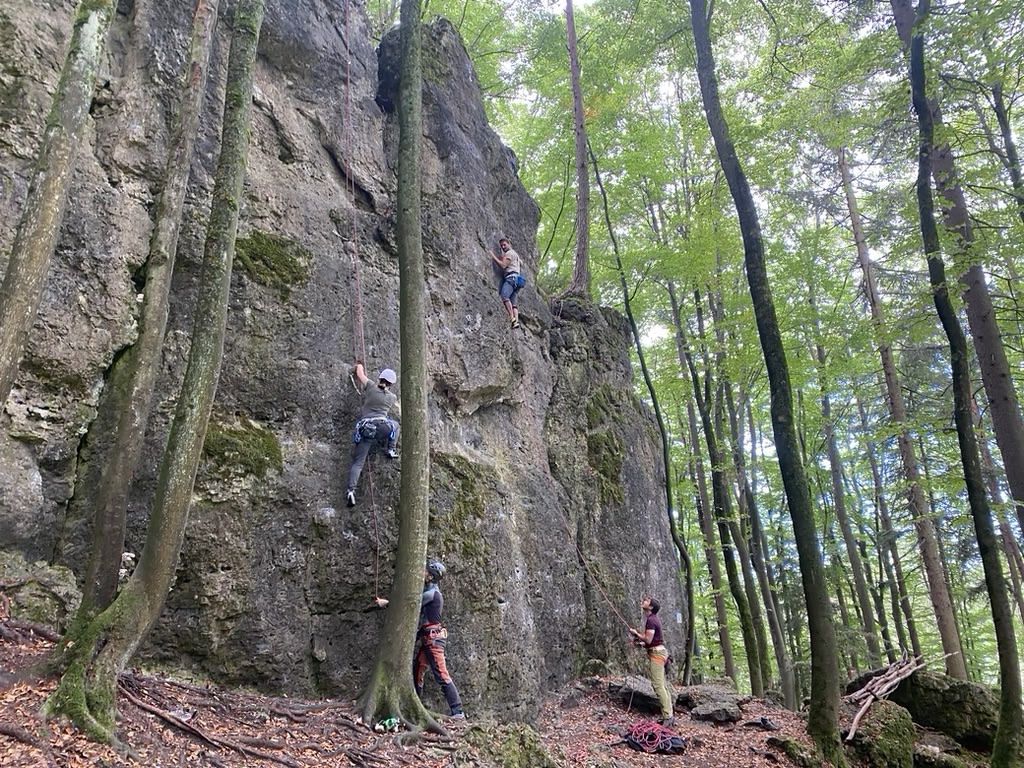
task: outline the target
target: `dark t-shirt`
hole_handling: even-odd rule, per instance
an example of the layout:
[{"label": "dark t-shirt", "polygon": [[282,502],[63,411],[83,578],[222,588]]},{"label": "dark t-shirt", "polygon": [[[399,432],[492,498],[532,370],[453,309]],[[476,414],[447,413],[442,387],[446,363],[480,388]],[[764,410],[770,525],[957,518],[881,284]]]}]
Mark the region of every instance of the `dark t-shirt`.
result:
[{"label": "dark t-shirt", "polygon": [[427,624],[440,624],[443,606],[443,596],[436,584],[432,583],[425,587],[421,599],[421,610],[419,623],[421,627]]},{"label": "dark t-shirt", "polygon": [[647,615],[645,626],[645,633],[653,628],[653,636],[651,642],[647,644],[647,647],[655,647],[664,644],[661,622],[656,614],[651,613]]}]

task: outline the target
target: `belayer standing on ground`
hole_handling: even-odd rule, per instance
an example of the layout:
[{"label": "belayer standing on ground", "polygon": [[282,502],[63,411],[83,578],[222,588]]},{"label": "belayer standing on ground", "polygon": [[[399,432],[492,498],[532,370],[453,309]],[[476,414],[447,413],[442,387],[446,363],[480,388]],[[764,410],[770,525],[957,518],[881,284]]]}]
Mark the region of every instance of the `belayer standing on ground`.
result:
[{"label": "belayer standing on ground", "polygon": [[[422,687],[428,666],[444,694],[452,717],[458,719],[465,719],[459,693],[447,670],[445,654],[447,631],[440,621],[443,608],[443,596],[437,584],[447,571],[442,562],[436,559],[429,559],[424,569],[424,586],[421,598],[421,609],[413,662],[414,685],[417,694],[422,699]],[[377,596],[376,602],[379,607],[387,606],[389,600]]]},{"label": "belayer standing on ground", "polygon": [[521,273],[521,259],[517,252],[511,248],[510,241],[506,238],[500,238],[499,243],[502,253],[499,257],[489,249],[487,249],[492,261],[504,270],[502,282],[499,289],[499,295],[509,316],[512,329],[519,328],[518,312],[516,301],[518,291],[526,282]]},{"label": "belayer standing on ground", "polygon": [[353,453],[346,491],[346,503],[350,508],[356,504],[355,493],[363,466],[370,451],[381,442],[383,435],[387,435],[386,454],[389,458],[398,458],[397,444],[400,427],[398,421],[389,417],[391,410],[399,411],[398,396],[390,390],[397,381],[397,375],[391,368],[380,370],[375,386],[366,376],[363,364],[356,362],[354,372],[363,399],[360,419],[357,421],[353,435]]},{"label": "belayer standing on ground", "polygon": [[657,600],[649,596],[644,596],[641,600],[641,607],[645,614],[645,625],[643,631],[630,627],[630,633],[643,644],[649,659],[649,674],[653,688],[659,700],[661,708],[661,716],[659,720],[663,725],[670,726],[674,723],[672,699],[668,689],[665,670],[669,659],[669,653],[664,643],[661,623],[657,615],[660,609],[660,605]]}]

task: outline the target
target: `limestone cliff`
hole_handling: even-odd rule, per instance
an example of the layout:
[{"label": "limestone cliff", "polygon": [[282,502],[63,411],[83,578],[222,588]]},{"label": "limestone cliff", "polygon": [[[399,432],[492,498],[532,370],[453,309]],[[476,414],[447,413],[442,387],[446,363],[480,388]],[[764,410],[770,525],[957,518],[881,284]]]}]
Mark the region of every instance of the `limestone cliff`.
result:
[{"label": "limestone cliff", "polygon": [[[375,592],[388,593],[396,533],[398,463],[374,457],[364,473],[358,506],[347,510],[342,499],[358,402],[350,378],[352,360],[365,356],[367,368],[398,367],[397,260],[394,243],[396,37],[373,49],[361,3],[342,0],[270,0],[260,45],[253,135],[232,291],[224,366],[175,588],[143,654],[152,661],[191,668],[220,680],[284,692],[350,695],[358,692],[380,636],[381,615],[367,609]],[[539,693],[597,657],[621,667],[631,657],[617,611],[635,623],[642,592],[660,596],[669,643],[681,658],[683,600],[665,512],[657,436],[650,417],[633,393],[626,326],[616,312],[576,302],[549,303],[535,288],[537,208],[518,180],[515,158],[488,125],[470,62],[452,25],[440,20],[425,30],[424,222],[431,435],[431,551],[448,564],[445,592],[451,668],[470,711],[490,710],[504,718],[532,718]],[[90,429],[109,363],[133,340],[138,303],[145,288],[143,265],[190,22],[192,0],[140,3],[123,1],[114,24],[61,239],[22,370],[0,422],[0,544],[35,558],[80,565],[88,527],[74,499],[80,467],[103,436]],[[6,259],[70,24],[72,0],[0,0],[0,242]],[[157,460],[184,365],[217,140],[227,30],[224,16],[191,182],[156,410],[130,502],[128,550],[141,546]],[[499,235],[508,236],[522,256],[529,283],[520,297],[524,329],[512,334],[496,293],[498,278],[482,245],[495,246]]]}]

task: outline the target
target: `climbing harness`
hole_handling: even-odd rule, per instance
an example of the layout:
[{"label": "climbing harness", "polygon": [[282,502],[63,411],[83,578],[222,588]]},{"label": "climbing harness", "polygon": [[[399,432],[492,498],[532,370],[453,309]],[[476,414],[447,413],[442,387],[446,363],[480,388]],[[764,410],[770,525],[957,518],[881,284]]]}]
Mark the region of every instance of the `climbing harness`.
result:
[{"label": "climbing harness", "polygon": [[688,741],[683,737],[676,734],[666,727],[654,721],[642,720],[631,724],[623,735],[623,741],[632,748],[641,751],[651,753],[657,752],[671,754],[679,754],[685,751]]}]

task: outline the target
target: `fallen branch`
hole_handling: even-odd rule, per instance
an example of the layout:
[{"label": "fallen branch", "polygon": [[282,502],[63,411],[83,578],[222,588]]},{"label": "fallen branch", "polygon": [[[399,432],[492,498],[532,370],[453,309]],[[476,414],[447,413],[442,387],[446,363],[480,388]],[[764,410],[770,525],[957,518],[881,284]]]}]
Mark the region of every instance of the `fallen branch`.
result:
[{"label": "fallen branch", "polygon": [[862,688],[843,698],[852,703],[863,702],[852,722],[845,741],[850,742],[854,737],[860,722],[874,701],[882,699],[892,693],[901,682],[926,665],[921,657],[906,657],[889,665],[879,674],[874,677]]}]

